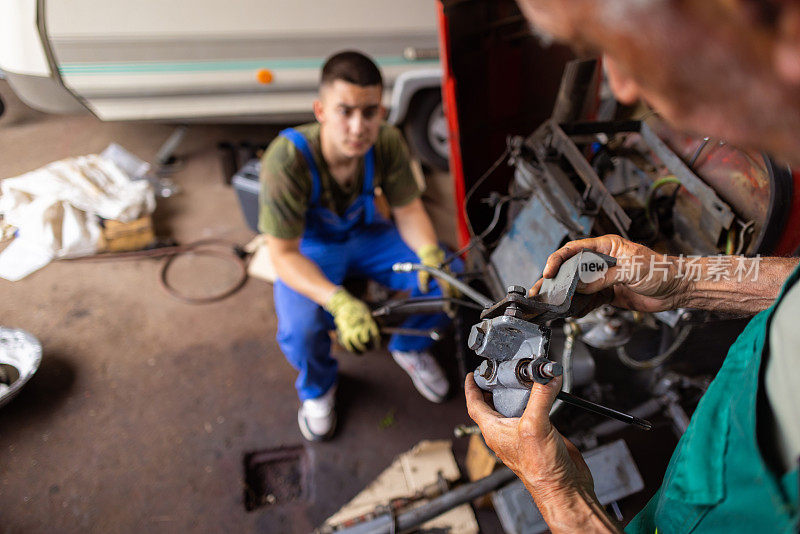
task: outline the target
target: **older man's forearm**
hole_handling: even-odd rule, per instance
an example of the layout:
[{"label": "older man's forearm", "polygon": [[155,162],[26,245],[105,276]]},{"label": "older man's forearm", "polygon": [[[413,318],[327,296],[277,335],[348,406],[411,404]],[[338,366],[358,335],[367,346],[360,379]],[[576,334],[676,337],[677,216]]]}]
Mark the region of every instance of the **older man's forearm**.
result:
[{"label": "older man's forearm", "polygon": [[768,308],[772,305],[785,281],[798,264],[799,258],[766,257],[762,258],[746,258],[735,256],[712,256],[699,259],[693,267],[688,263],[682,266],[691,283],[682,299],[682,306],[691,308],[738,314],[755,314]]},{"label": "older man's forearm", "polygon": [[572,490],[563,490],[545,493],[540,490],[536,491],[526,484],[550,530],[554,534],[579,532],[584,533],[618,533],[622,531],[607,514],[594,495],[586,494],[578,489]]}]

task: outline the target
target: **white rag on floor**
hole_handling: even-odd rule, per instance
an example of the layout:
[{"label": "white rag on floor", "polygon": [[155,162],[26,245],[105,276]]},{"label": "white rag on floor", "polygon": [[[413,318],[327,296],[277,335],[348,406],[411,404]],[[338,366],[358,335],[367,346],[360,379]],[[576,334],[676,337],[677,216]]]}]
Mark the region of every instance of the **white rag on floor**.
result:
[{"label": "white rag on floor", "polygon": [[99,218],[129,222],[155,210],[155,199],[152,187],[147,180],[133,180],[112,160],[99,155],[89,155],[58,161],[26,174],[0,181],[0,211],[5,223],[17,228],[16,238],[0,255],[0,277],[16,281],[41,268],[53,259],[83,256],[97,252],[102,231]]}]

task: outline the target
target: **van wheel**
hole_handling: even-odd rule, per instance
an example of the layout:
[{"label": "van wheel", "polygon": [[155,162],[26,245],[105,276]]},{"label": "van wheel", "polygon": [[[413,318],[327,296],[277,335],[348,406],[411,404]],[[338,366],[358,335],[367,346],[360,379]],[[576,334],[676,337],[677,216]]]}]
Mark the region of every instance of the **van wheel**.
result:
[{"label": "van wheel", "polygon": [[438,89],[424,91],[414,97],[408,116],[404,124],[404,131],[412,151],[421,161],[429,166],[446,171],[449,167],[449,133],[440,91]]}]

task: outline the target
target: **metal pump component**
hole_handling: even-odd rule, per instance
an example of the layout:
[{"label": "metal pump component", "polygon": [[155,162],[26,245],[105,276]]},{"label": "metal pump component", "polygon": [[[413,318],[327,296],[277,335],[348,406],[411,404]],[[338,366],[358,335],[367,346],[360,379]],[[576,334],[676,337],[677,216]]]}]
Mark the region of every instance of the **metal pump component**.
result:
[{"label": "metal pump component", "polygon": [[[553,319],[578,316],[590,310],[609,295],[576,295],[578,281],[590,282],[616,263],[616,259],[584,249],[565,262],[554,279],[545,280],[537,297],[527,298],[525,287],[509,285],[505,299],[485,309],[481,316],[483,320],[472,327],[468,341],[469,348],[485,359],[474,373],[476,383],[481,389],[491,392],[496,411],[507,417],[520,417],[525,409],[533,382],[545,384],[563,373],[561,364],[548,359],[551,330],[543,324]],[[646,429],[653,428],[649,422],[585,400],[563,391],[557,395],[563,402]]]},{"label": "metal pump component", "polygon": [[616,264],[614,259],[585,249],[564,263],[556,277],[545,281],[537,297],[527,298],[527,288],[514,285],[508,287],[506,297],[499,302],[488,306],[481,315],[484,320],[473,326],[468,339],[468,347],[486,360],[479,366],[475,373],[476,384],[482,389],[492,392],[495,407],[503,416],[516,417],[521,415],[529,397],[532,381],[550,380],[540,374],[538,365],[549,363],[548,356],[551,331],[544,324],[551,319],[576,315],[598,300],[596,296],[580,295],[575,294],[581,270],[592,264],[601,270]]},{"label": "metal pump component", "polygon": [[[481,389],[492,392],[495,408],[502,414],[508,417],[515,417],[521,415],[530,393],[531,374],[527,366],[534,361],[544,360],[548,352],[549,340],[549,329],[541,327],[510,315],[503,316],[485,321],[472,327],[467,346],[485,359],[475,372],[475,381]],[[511,308],[511,314],[516,312]]]}]

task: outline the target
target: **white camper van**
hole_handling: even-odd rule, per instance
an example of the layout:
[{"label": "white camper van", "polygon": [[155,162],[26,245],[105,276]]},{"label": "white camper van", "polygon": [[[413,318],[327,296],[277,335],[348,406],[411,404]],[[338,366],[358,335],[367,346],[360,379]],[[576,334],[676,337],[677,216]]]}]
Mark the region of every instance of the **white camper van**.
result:
[{"label": "white camper van", "polygon": [[17,96],[34,108],[55,113],[91,112],[103,121],[152,120],[170,122],[294,122],[310,119],[321,65],[329,54],[344,49],[359,49],[375,58],[386,78],[385,103],[390,109],[389,121],[404,127],[412,147],[425,162],[446,167],[447,132],[441,105],[436,6],[433,0],[338,0],[334,2],[315,0],[137,0],[17,0],[0,2],[0,68]]}]

